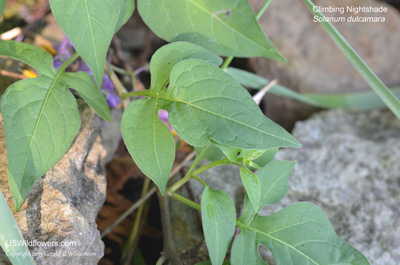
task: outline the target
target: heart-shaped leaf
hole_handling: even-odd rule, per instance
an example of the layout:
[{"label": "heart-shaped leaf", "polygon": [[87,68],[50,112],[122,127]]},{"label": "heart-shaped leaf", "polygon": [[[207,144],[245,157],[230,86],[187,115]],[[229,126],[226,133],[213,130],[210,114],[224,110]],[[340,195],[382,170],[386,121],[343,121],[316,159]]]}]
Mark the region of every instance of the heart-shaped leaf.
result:
[{"label": "heart-shaped leaf", "polygon": [[162,194],[165,192],[166,187],[173,164],[175,155],[175,143],[171,133],[167,126],[160,121],[158,115],[158,100],[153,98],[151,99],[142,99],[131,102],[125,111],[121,123],[121,130],[123,138],[128,150],[135,162],[145,175],[152,179],[159,188]]},{"label": "heart-shaped leaf", "polygon": [[196,59],[190,59],[179,62],[175,65],[171,72],[170,84],[168,90],[163,90],[160,96],[170,102],[167,108],[170,121],[176,131],[185,141],[194,146],[204,146],[211,140],[224,145],[244,149],[267,149],[277,147],[301,147],[300,143],[281,127],[265,117],[248,92],[237,83],[232,76],[226,73],[216,66],[208,62]]},{"label": "heart-shaped leaf", "polygon": [[16,82],[7,89],[1,100],[1,108],[5,127],[7,150],[9,183],[17,211],[20,208],[36,180],[43,176],[64,154],[72,142],[80,127],[80,118],[75,98],[67,88],[66,83],[57,76],[53,79],[41,74],[36,79],[27,79]]},{"label": "heart-shaped leaf", "polygon": [[64,154],[70,146],[80,127],[80,118],[75,98],[67,88],[67,84],[61,79],[62,72],[55,70],[52,64],[52,58],[49,54],[38,48],[27,44],[10,41],[0,41],[0,54],[20,60],[33,67],[38,71],[38,77],[19,81],[11,85],[1,98],[1,109],[4,121],[6,137],[8,164],[8,174],[11,191],[15,204],[16,211],[20,208],[36,180],[46,173]]}]

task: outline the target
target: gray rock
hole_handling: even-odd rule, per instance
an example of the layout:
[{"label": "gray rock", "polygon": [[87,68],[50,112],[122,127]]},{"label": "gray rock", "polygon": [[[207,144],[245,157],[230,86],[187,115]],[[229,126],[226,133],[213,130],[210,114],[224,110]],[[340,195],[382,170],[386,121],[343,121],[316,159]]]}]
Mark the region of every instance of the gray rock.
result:
[{"label": "gray rock", "polygon": [[400,163],[400,122],[388,111],[376,111],[369,113],[356,113],[337,110],[314,115],[310,120],[297,123],[293,134],[304,146],[300,149],[284,149],[278,153],[277,158],[284,160],[298,160],[293,173],[289,180],[289,193],[279,204],[263,209],[262,214],[270,214],[292,203],[300,201],[308,201],[316,204],[322,208],[327,214],[338,234],[342,238],[366,255],[372,264],[397,265],[400,259]]},{"label": "gray rock", "polygon": [[[294,90],[307,93],[340,93],[364,90],[368,89],[368,85],[336,46],[319,23],[314,23],[312,15],[303,1],[281,0],[272,2],[269,8],[261,18],[260,23],[263,29],[277,48],[289,60],[286,64],[263,58],[251,58],[251,66],[257,74],[271,79],[278,79],[280,83]],[[386,18],[386,23],[333,23],[366,62],[384,82],[388,86],[400,85],[400,70],[398,46],[400,42],[400,19],[399,12],[390,5],[372,0],[348,0],[344,1],[328,0],[315,0],[316,5],[341,7],[350,6],[388,6],[388,12],[376,14]],[[316,109],[292,100],[270,95],[265,100],[267,115],[286,128],[292,128],[295,121],[306,118]],[[265,0],[250,0],[256,11],[263,4]],[[344,13],[345,18],[355,14],[350,13]],[[366,13],[367,16],[373,16],[373,13]],[[330,16],[339,15],[330,12]]]},{"label": "gray rock", "polygon": [[[35,184],[26,201],[19,212],[14,215],[21,229],[25,240],[33,240],[55,244],[60,246],[39,246],[29,247],[37,264],[96,264],[103,255],[104,247],[95,220],[97,214],[105,200],[106,184],[103,160],[106,154],[100,136],[101,121],[86,104],[80,104],[80,109],[82,122],[81,128],[70,149],[52,169]],[[3,121],[0,115],[0,187],[12,210],[13,203],[9,189],[7,174],[7,160]],[[3,252],[0,256],[0,264],[6,263],[6,258]]]},{"label": "gray rock", "polygon": [[101,134],[103,146],[107,154],[106,155],[103,162],[106,164],[112,160],[121,140],[121,131],[120,129],[121,125],[121,121],[123,112],[122,109],[111,109],[111,121],[107,122],[103,119],[104,126],[102,127]]}]

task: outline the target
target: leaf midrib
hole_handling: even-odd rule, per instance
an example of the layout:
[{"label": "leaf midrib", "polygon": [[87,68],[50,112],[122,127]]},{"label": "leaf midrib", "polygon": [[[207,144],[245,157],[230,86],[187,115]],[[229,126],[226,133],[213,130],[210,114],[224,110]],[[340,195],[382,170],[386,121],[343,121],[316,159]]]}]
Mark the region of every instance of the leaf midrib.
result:
[{"label": "leaf midrib", "polygon": [[[91,18],[92,18],[89,12],[89,9],[87,4],[87,0],[84,0],[85,9],[87,16],[88,20],[88,24],[91,36],[92,44],[95,55],[94,58],[96,62],[96,66],[98,67],[97,51],[96,46],[94,40],[94,38],[93,31],[91,23]],[[97,71],[99,69],[96,69],[96,73]]]},{"label": "leaf midrib", "polygon": [[23,173],[20,184],[21,182],[22,184],[26,175],[25,172],[28,155],[30,151],[32,144],[34,138],[40,122],[44,113],[44,111],[47,105],[47,103],[52,92],[57,83],[57,82],[61,75],[64,71],[62,70],[63,71],[58,70],[54,78],[51,83],[41,106],[38,117],[35,124],[34,130],[32,131],[32,135],[29,142],[28,148],[25,154],[23,169]]},{"label": "leaf midrib", "polygon": [[153,120],[152,124],[153,128],[153,132],[152,135],[154,148],[156,161],[157,163],[157,167],[160,175],[160,179],[162,180],[165,179],[161,177],[162,175],[160,162],[158,156],[156,138],[156,124],[158,117],[158,107],[157,109],[158,101],[159,99],[157,98],[154,104],[155,104],[154,109],[153,116]]},{"label": "leaf midrib", "polygon": [[259,132],[260,133],[279,139],[292,144],[295,144],[295,142],[292,142],[286,139],[261,130],[255,127],[252,127],[246,124],[230,118],[219,114],[200,107],[189,102],[179,99],[170,98],[165,96],[153,94],[154,93],[149,93],[148,96],[156,98],[160,98],[168,101],[186,104],[192,107],[219,117],[241,125]]}]

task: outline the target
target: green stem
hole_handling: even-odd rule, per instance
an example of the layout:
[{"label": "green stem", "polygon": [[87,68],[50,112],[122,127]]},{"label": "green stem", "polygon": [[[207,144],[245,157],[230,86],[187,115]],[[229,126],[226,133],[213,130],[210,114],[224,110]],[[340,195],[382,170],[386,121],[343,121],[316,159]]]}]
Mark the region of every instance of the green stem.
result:
[{"label": "green stem", "polygon": [[130,75],[134,74],[134,72],[123,69],[116,66],[112,64],[110,64],[111,68],[116,72],[120,74],[125,75],[132,76]]},{"label": "green stem", "polygon": [[179,258],[179,257],[176,252],[173,239],[170,218],[168,200],[168,196],[163,196],[160,191],[161,190],[157,189],[157,193],[159,200],[161,217],[162,229],[164,245],[164,249],[165,253],[170,260],[172,264],[177,265],[182,265],[182,263]]},{"label": "green stem", "polygon": [[[268,7],[272,1],[273,0],[267,0],[260,9],[257,13],[256,15],[256,19],[259,20]],[[233,56],[230,56],[226,58],[222,66],[221,67],[222,70],[226,71],[226,69],[227,69],[234,58]]]},{"label": "green stem", "polygon": [[269,6],[271,4],[272,0],[267,0],[259,10],[256,15],[256,19],[259,20],[263,14]]},{"label": "green stem", "polygon": [[234,58],[233,56],[230,56],[226,58],[222,66],[221,65],[221,69],[225,71],[227,69]]},{"label": "green stem", "polygon": [[133,91],[135,91],[137,90],[136,81],[136,76],[135,71],[129,71],[118,67],[114,65],[110,64],[111,68],[116,72],[123,75],[129,76],[131,80],[131,83]]},{"label": "green stem", "polygon": [[65,61],[57,71],[58,72],[64,72],[69,65],[79,57],[79,55],[76,51],[72,56]]},{"label": "green stem", "polygon": [[150,91],[146,90],[141,90],[143,91],[135,91],[122,94],[121,97],[124,99],[131,97],[148,96],[153,96],[153,95]]},{"label": "green stem", "polygon": [[208,187],[208,184],[200,178],[194,175],[193,178],[194,179],[195,179],[201,183],[204,187]]},{"label": "green stem", "polygon": [[211,163],[204,165],[206,166],[201,167],[194,171],[189,174],[187,174],[181,179],[175,183],[170,187],[169,191],[174,193],[175,192],[192,178],[192,177],[197,175],[211,168],[218,166],[226,165],[231,163],[227,158],[223,158],[225,159],[218,160]]},{"label": "green stem", "polygon": [[188,206],[197,210],[201,210],[201,208],[200,204],[197,203],[180,195],[176,193],[171,193],[173,192],[168,191],[168,195],[172,198],[183,203]]},{"label": "green stem", "polygon": [[156,265],[161,265],[165,263],[167,259],[166,258],[166,257],[162,255],[158,260],[157,259]]}]

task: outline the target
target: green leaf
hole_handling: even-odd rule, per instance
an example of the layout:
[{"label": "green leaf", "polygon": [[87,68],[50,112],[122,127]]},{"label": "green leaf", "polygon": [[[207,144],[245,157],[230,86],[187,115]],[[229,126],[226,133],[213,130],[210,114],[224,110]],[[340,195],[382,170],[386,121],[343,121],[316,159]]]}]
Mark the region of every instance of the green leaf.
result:
[{"label": "green leaf", "polygon": [[261,203],[260,207],[277,203],[287,194],[288,188],[288,184],[287,182],[289,177],[292,172],[296,162],[288,161],[283,161],[273,160],[264,166],[262,170],[258,171],[257,176],[260,181],[261,189]]},{"label": "green leaf", "polygon": [[[268,92],[269,93],[289,98],[315,106],[323,108],[346,108],[358,110],[369,110],[384,107],[386,106],[381,99],[373,92],[360,92],[340,94],[302,94],[285,87],[278,84],[271,88]],[[256,89],[260,89],[266,86],[270,82],[269,80],[246,71],[234,68],[228,68],[227,72],[233,76],[241,85]],[[400,87],[396,87],[391,90],[396,97],[400,99]]]},{"label": "green leaf", "polygon": [[252,7],[247,0],[216,0],[212,1],[202,0],[138,0],[138,9],[141,16],[147,25],[160,37],[170,42],[179,41],[188,41],[201,46],[217,54],[226,56],[245,57],[263,56],[284,62],[285,60],[276,50],[264,33],[258,23]]},{"label": "green leaf", "polygon": [[252,231],[248,230],[242,230],[238,236],[235,239],[232,246],[231,254],[231,258],[230,260],[232,265],[264,265],[266,264],[259,255],[258,248],[258,244],[256,241],[256,233]]},{"label": "green leaf", "polygon": [[247,192],[247,193],[255,211],[258,211],[260,203],[261,188],[260,185],[258,177],[251,171],[245,167],[241,167],[240,170],[240,176],[243,184]]},{"label": "green leaf", "polygon": [[275,147],[301,147],[300,143],[281,127],[265,117],[248,92],[237,83],[234,78],[220,69],[216,66],[204,61],[195,59],[189,59],[180,62],[174,66],[171,72],[170,85],[168,89],[163,91],[162,98],[171,102],[167,108],[170,121],[176,131],[185,141],[194,146],[205,146],[210,139],[220,144],[241,149],[267,149]]},{"label": "green leaf", "polygon": [[80,117],[75,99],[67,88],[67,84],[60,78],[63,68],[56,72],[52,64],[52,58],[48,53],[27,44],[10,41],[1,41],[0,46],[0,55],[5,55],[24,62],[36,68],[38,74],[38,78],[21,80],[11,85],[6,91],[1,100],[1,109],[4,121],[6,137],[8,164],[8,174],[11,191],[15,204],[16,211],[21,207],[34,183],[52,167],[64,154],[72,142],[80,127]]},{"label": "green leaf", "polygon": [[128,20],[132,15],[135,9],[135,0],[119,0],[120,8],[118,20],[115,27],[114,33],[116,33]]},{"label": "green leaf", "polygon": [[160,91],[167,83],[169,80],[171,69],[180,61],[191,58],[201,59],[209,62],[218,66],[222,63],[222,59],[214,54],[208,51],[201,47],[191,43],[185,42],[176,42],[164,46],[157,50],[152,57],[150,65],[151,79],[151,86],[150,90],[156,92]]},{"label": "green leaf", "polygon": [[7,2],[7,0],[0,0],[0,18],[6,6]]},{"label": "green leaf", "polygon": [[95,110],[98,115],[108,121],[112,120],[111,119],[110,109],[109,108],[105,98],[94,82],[91,76],[85,72],[81,72],[71,73],[64,72],[61,77],[70,87],[76,90],[79,94],[86,102],[90,106]]},{"label": "green leaf", "polygon": [[175,143],[172,134],[166,125],[159,120],[158,115],[159,110],[158,105],[159,103],[157,99],[152,98],[150,99],[142,99],[131,102],[128,106],[123,115],[121,123],[121,130],[123,138],[129,152],[137,165],[146,176],[153,180],[160,190],[162,194],[164,194],[171,170],[173,165],[175,154]]},{"label": "green leaf", "polygon": [[236,213],[234,204],[231,198],[226,192],[218,190],[213,190],[208,187],[206,187],[202,195],[201,202],[201,212],[204,234],[209,254],[213,265],[219,265],[223,264],[224,259],[235,231]]},{"label": "green leaf", "polygon": [[279,212],[270,216],[256,216],[252,222],[248,225],[238,222],[240,230],[249,230],[255,233],[257,243],[262,244],[269,248],[273,254],[277,265],[290,265],[309,264],[316,265],[337,264],[360,265],[369,265],[368,260],[358,251],[338,237],[324,212],[319,208],[312,204],[303,202],[290,205]]},{"label": "green leaf", "polygon": [[120,10],[120,0],[49,0],[53,15],[60,27],[72,42],[76,50],[90,68],[96,80],[98,87],[101,87],[104,71],[104,66],[107,52],[113,36],[119,16]]},{"label": "green leaf", "polygon": [[50,77],[54,76],[56,72],[53,66],[53,59],[51,55],[43,50],[31,45],[25,43],[13,41],[0,41],[0,55],[5,56],[21,61],[30,66],[34,68],[39,72]]},{"label": "green leaf", "polygon": [[205,159],[211,162],[216,161],[222,158],[224,154],[223,153],[217,146],[210,142],[206,146],[202,147],[195,147],[196,155],[196,157],[200,157],[203,159]]},{"label": "green leaf", "polygon": [[71,144],[79,129],[80,125],[80,118],[75,98],[67,88],[66,84],[57,77],[53,79],[43,75],[39,75],[36,79],[27,79],[16,82],[7,89],[1,100],[1,106],[5,127],[7,149],[9,182],[15,205],[17,211],[19,209],[36,180],[45,174],[64,154]]},{"label": "green leaf", "polygon": [[[21,243],[24,239],[19,228],[7,203],[1,190],[0,191],[0,216],[1,214],[0,223],[0,245],[12,263],[14,265],[34,265],[35,263],[27,246]],[[13,240],[17,240],[18,245],[9,245]]]},{"label": "green leaf", "polygon": [[[375,74],[356,52],[350,45],[346,40],[334,26],[329,22],[322,22],[320,23],[335,43],[338,48],[340,49],[350,62],[357,70],[365,80],[375,92],[395,115],[400,119],[400,101],[395,96]],[[315,6],[311,0],[304,0],[311,13],[315,16],[323,19],[326,17],[320,12],[313,11]]]}]

